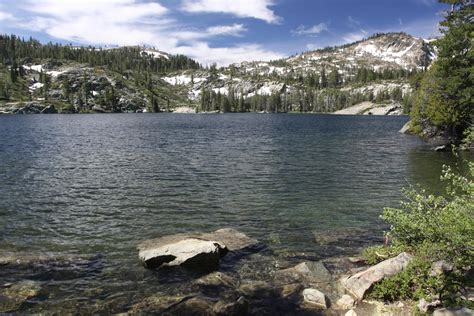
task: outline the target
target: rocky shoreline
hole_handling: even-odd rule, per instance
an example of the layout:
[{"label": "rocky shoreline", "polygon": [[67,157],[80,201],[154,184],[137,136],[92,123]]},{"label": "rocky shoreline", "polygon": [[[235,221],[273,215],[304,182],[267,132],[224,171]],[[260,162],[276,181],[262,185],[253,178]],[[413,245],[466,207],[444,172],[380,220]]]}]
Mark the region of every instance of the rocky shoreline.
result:
[{"label": "rocky shoreline", "polygon": [[146,313],[151,312],[175,314],[220,315],[239,315],[269,313],[288,314],[367,315],[379,310],[392,310],[402,314],[409,311],[409,307],[404,304],[386,305],[382,303],[365,301],[365,293],[374,283],[403,270],[412,258],[404,253],[395,258],[387,260],[373,267],[368,267],[363,259],[348,257],[333,258],[319,261],[304,261],[296,265],[277,270],[266,280],[250,280],[239,274],[232,274],[218,271],[219,261],[225,260],[228,255],[237,258],[258,252],[257,241],[233,229],[223,229],[210,233],[173,235],[146,241],[138,246],[140,260],[146,268],[168,269],[177,266],[209,272],[191,283],[194,290],[172,297],[152,296],[133,306],[133,312]]},{"label": "rocky shoreline", "polygon": [[[410,315],[417,302],[403,302],[385,303],[368,299],[367,294],[372,285],[405,269],[412,258],[409,254],[403,253],[370,267],[362,257],[332,257],[321,260],[303,260],[293,264],[268,258],[263,255],[267,246],[235,229],[224,228],[213,232],[177,234],[144,241],[138,245],[138,259],[142,263],[144,272],[160,275],[172,275],[178,273],[186,273],[191,276],[185,284],[170,283],[166,292],[156,292],[127,302],[107,301],[102,307],[90,306],[90,313],[115,313],[181,315],[350,315]],[[70,274],[79,279],[102,274],[103,258],[99,256],[86,258],[75,257],[63,258],[40,257],[2,253],[0,257],[0,271],[4,274],[14,274],[17,281],[0,284],[0,313],[30,312],[29,307],[53,299],[55,294],[48,293],[48,282],[41,281],[46,273],[51,280],[60,280]],[[437,305],[421,304],[419,307],[433,310]],[[452,315],[440,312],[435,310],[435,315]],[[91,304],[84,300],[83,304]]]}]

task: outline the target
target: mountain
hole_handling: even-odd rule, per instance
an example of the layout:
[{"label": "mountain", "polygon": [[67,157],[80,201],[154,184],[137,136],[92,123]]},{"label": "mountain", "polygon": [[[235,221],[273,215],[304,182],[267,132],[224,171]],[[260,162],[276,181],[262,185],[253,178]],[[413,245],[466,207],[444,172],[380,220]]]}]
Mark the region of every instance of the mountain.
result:
[{"label": "mountain", "polygon": [[391,68],[416,69],[421,69],[429,66],[435,57],[435,51],[428,41],[416,38],[404,33],[390,33],[386,34],[377,34],[365,40],[343,46],[307,52],[285,60],[297,68],[300,67],[311,67],[320,65],[342,67],[354,67],[369,66],[375,69]]},{"label": "mountain", "polygon": [[[436,57],[434,48],[428,41],[416,38],[404,33],[390,33],[388,34],[377,34],[367,39],[351,44],[311,51],[284,59],[268,62],[245,62],[218,69],[213,68],[199,71],[182,71],[161,78],[172,86],[180,86],[188,92],[188,98],[199,103],[200,110],[207,111],[242,111],[284,112],[291,111],[333,112],[366,101],[382,103],[398,103],[401,109],[403,102],[408,103],[412,90],[407,80],[410,76],[427,68]],[[222,103],[232,103],[227,110]],[[240,96],[243,96],[243,110],[241,103]],[[223,96],[227,96],[229,100],[223,101]],[[279,101],[275,95],[281,96]],[[203,92],[207,97],[202,98]],[[277,107],[271,102],[278,103]],[[277,108],[280,103],[282,108]]]},{"label": "mountain", "polygon": [[[171,55],[153,48],[137,46],[102,49],[90,47],[76,47],[51,44],[43,45],[32,39],[26,41],[13,36],[0,36],[0,112],[11,113],[66,112],[117,112],[168,111],[185,106],[204,112],[287,112],[292,111],[309,112],[334,112],[363,102],[398,109],[389,113],[400,113],[403,104],[408,107],[411,91],[407,78],[428,67],[435,57],[435,51],[429,42],[403,33],[375,34],[369,38],[352,44],[310,51],[283,59],[268,62],[250,61],[219,68],[215,66],[204,68],[195,61],[184,56]],[[365,106],[365,112],[378,113],[369,107]]]}]

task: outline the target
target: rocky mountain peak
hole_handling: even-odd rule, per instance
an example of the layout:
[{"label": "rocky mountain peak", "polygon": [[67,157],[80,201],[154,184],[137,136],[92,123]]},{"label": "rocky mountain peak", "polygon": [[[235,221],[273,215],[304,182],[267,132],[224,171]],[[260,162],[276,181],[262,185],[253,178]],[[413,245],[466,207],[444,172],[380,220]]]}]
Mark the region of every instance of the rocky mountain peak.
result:
[{"label": "rocky mountain peak", "polygon": [[428,42],[405,33],[379,33],[368,38],[354,43],[336,47],[332,47],[308,52],[289,58],[288,61],[292,63],[300,63],[303,61],[317,61],[320,63],[331,63],[327,66],[334,66],[334,64],[343,64],[355,66],[366,65],[372,65],[374,69],[387,68],[420,69],[429,66],[435,57],[435,51],[432,45]]}]

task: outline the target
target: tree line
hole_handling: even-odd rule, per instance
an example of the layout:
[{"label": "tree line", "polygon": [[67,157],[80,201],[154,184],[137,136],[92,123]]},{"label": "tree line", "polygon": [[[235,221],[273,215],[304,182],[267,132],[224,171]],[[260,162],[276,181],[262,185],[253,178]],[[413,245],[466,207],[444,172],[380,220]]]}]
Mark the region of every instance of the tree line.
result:
[{"label": "tree line", "polygon": [[183,55],[168,55],[167,58],[156,58],[143,52],[143,47],[134,46],[132,47],[124,47],[113,49],[106,49],[90,47],[74,47],[70,45],[65,45],[49,43],[44,45],[32,38],[26,40],[13,35],[0,35],[0,60],[2,64],[11,66],[15,69],[18,69],[18,64],[45,59],[73,61],[87,64],[91,66],[105,66],[111,70],[122,73],[128,70],[142,72],[161,73],[191,69],[202,69],[201,65],[192,59]]},{"label": "tree line", "polygon": [[216,91],[209,88],[205,88],[201,89],[200,110],[204,112],[266,112],[270,113],[303,112],[328,113],[343,109],[361,102],[368,101],[379,103],[387,101],[393,101],[401,103],[404,109],[408,107],[410,100],[410,94],[404,95],[402,89],[398,87],[393,89],[384,89],[375,94],[372,90],[365,93],[346,91],[340,89],[332,88],[321,90],[310,87],[298,89],[288,89],[284,85],[281,90],[272,92],[271,94],[261,94],[257,93],[247,94],[242,91],[236,91],[233,87],[229,87],[226,94],[221,93],[220,89]]}]

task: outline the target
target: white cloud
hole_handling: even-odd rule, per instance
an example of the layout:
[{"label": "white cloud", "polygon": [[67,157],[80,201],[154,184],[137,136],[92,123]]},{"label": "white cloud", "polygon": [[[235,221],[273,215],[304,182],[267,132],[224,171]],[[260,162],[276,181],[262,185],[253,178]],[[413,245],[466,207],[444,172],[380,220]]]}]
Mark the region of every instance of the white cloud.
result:
[{"label": "white cloud", "polygon": [[264,49],[264,48],[257,44],[248,44],[232,47],[210,47],[207,43],[202,42],[187,46],[182,46],[177,48],[177,53],[178,53],[193,57],[197,59],[204,64],[210,64],[215,62],[219,65],[227,65],[244,61],[273,60],[283,58],[284,56],[278,53]]},{"label": "white cloud", "polygon": [[438,2],[437,0],[414,0],[420,4],[431,7],[432,6]]},{"label": "white cloud", "polygon": [[308,43],[306,46],[307,49],[310,50],[315,50],[323,48],[320,44],[314,43]]},{"label": "white cloud", "polygon": [[355,32],[347,33],[342,36],[342,41],[343,39],[344,43],[352,43],[361,40],[366,37],[367,33],[368,32],[364,32],[360,31],[359,32]]},{"label": "white cloud", "polygon": [[243,33],[248,30],[241,24],[234,24],[232,25],[222,25],[214,26],[210,27],[203,31],[191,30],[190,32],[189,30],[176,32],[174,35],[181,40],[196,40],[200,39],[213,37],[218,36],[228,36],[241,37]]},{"label": "white cloud", "polygon": [[0,11],[0,21],[10,20],[14,20],[14,16],[13,15],[9,13],[3,12]]},{"label": "white cloud", "polygon": [[23,9],[34,15],[25,21],[20,22],[18,26],[32,30],[44,32],[53,37],[61,39],[92,44],[104,44],[127,45],[155,43],[159,42],[163,50],[172,47],[176,44],[176,39],[161,35],[163,30],[169,27],[174,21],[164,18],[168,10],[158,3],[141,3],[134,0],[106,0],[102,1],[84,0],[70,0],[66,1],[46,0],[26,0]]},{"label": "white cloud", "polygon": [[371,34],[379,32],[383,33],[396,32],[404,32],[413,36],[424,38],[432,38],[440,35],[438,28],[439,21],[443,18],[439,17],[434,19],[420,19],[407,22],[399,19],[397,23],[385,29],[371,29],[368,31],[361,29],[351,32],[342,35],[342,40],[346,43],[350,43],[361,40]]},{"label": "white cloud", "polygon": [[353,18],[352,16],[348,16],[348,22],[350,27],[355,28],[356,28],[360,27],[361,23],[361,22]]},{"label": "white cloud", "polygon": [[[53,38],[80,43],[100,46],[148,45],[173,54],[184,54],[204,64],[216,62],[221,65],[226,65],[231,63],[257,59],[266,60],[280,58],[280,54],[263,48],[256,44],[247,44],[239,46],[223,47],[213,47],[205,40],[219,36],[226,36],[241,37],[247,30],[243,24],[217,25],[201,29],[189,27],[172,18],[170,10],[155,2],[144,2],[140,0],[70,0],[66,1],[54,0],[23,0],[17,2],[14,11],[22,13],[11,23],[14,28],[46,33]],[[12,14],[0,12],[0,18],[13,18]]]},{"label": "white cloud", "polygon": [[314,36],[324,31],[328,31],[328,27],[325,23],[321,23],[307,28],[303,25],[300,25],[297,29],[290,31],[293,33],[291,34],[300,35],[310,35]]},{"label": "white cloud", "polygon": [[406,22],[401,26],[399,25],[393,27],[385,31],[402,31],[417,37],[425,38],[436,37],[440,35],[439,28],[439,23],[442,17],[431,19],[420,19],[412,21]]},{"label": "white cloud", "polygon": [[274,4],[272,0],[197,0],[183,0],[182,9],[187,12],[194,13],[223,13],[235,15],[235,16],[245,18],[253,18],[262,20],[272,24],[277,24],[281,22],[281,18],[275,15],[274,11],[269,8]]}]

